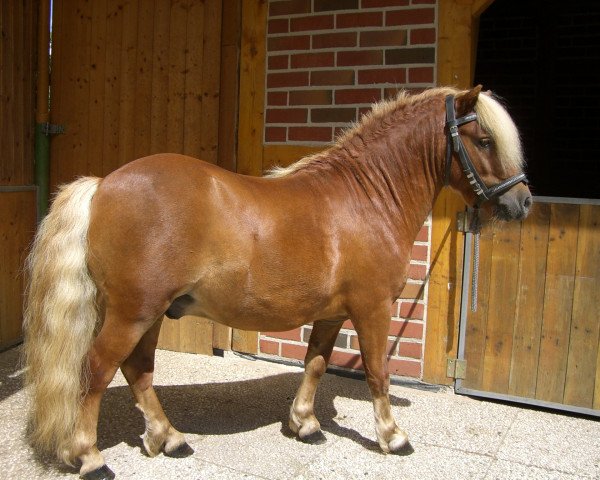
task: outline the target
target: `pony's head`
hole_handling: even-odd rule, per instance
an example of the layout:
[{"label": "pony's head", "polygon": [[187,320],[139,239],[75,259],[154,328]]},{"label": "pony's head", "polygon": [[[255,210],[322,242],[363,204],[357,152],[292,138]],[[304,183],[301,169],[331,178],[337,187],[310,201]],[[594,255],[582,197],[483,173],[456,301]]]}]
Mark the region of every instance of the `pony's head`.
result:
[{"label": "pony's head", "polygon": [[504,220],[522,219],[526,217],[532,203],[532,197],[523,172],[524,162],[521,144],[517,128],[508,113],[492,94],[481,92],[481,86],[446,97],[446,124],[448,139],[446,165],[446,183],[458,190],[469,205],[480,207],[488,215]]}]

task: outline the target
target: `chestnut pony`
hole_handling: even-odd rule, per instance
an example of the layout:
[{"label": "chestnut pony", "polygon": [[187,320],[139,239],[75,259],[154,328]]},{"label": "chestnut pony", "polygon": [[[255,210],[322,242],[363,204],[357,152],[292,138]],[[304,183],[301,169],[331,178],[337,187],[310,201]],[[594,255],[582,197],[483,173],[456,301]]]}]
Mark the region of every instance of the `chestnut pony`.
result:
[{"label": "chestnut pony", "polygon": [[532,201],[522,173],[523,161],[517,129],[504,108],[492,95],[478,87],[465,91],[438,87],[413,96],[402,92],[396,99],[380,103],[326,150],[262,178],[242,176],[186,156],[171,154],[155,155],[133,161],[102,179],[85,177],[61,188],[38,232],[28,262],[30,283],[26,300],[24,353],[27,366],[27,383],[31,394],[30,439],[39,450],[52,452],[68,464],[78,463],[85,479],[114,478],[97,447],[97,426],[101,397],[120,367],[147,422],[143,441],[148,454],[185,455],[192,453],[182,434],[169,423],[153,388],[154,355],[163,315],[176,319],[188,313],[244,330],[283,331],[313,322],[303,379],[290,410],[289,426],[302,440],[316,442],[324,440],[313,406],[316,387],[326,368],[337,335],[344,320],[350,318],[358,335],[365,372],[373,400],[377,441],[384,452],[398,452],[408,444],[407,434],[396,425],[389,403],[386,350],[391,304],[403,290],[413,241],[445,182],[461,192],[466,202],[505,220],[524,218]]}]

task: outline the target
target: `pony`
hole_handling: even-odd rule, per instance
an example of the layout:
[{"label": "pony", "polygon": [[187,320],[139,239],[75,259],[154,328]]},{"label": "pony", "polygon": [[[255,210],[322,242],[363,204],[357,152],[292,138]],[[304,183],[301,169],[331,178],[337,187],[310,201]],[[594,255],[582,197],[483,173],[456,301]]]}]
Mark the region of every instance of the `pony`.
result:
[{"label": "pony", "polygon": [[97,447],[97,426],[101,397],[120,367],[145,418],[144,447],[149,455],[187,456],[194,451],[168,420],[152,385],[155,350],[163,316],[175,318],[190,314],[244,330],[285,331],[310,322],[314,325],[306,354],[304,375],[290,410],[289,427],[301,441],[319,443],[325,439],[314,411],[314,395],[343,322],[350,318],[358,335],[366,378],[372,396],[377,440],[383,452],[400,452],[409,447],[408,435],[395,423],[390,407],[386,347],[390,319],[389,308],[405,285],[412,243],[445,183],[461,193],[466,203],[480,207],[486,218],[523,219],[533,201],[523,172],[524,162],[517,128],[502,104],[479,86],[465,91],[447,87],[429,89],[417,94],[401,93],[394,99],[380,102],[325,150],[260,178],[240,175],[190,157],[174,154],[158,154],[132,161],[103,178],[83,177],[61,188],[37,233],[27,262],[28,278],[24,315],[26,383],[30,395],[29,440],[38,451],[52,453],[69,465],[77,464],[84,480],[115,478]]}]

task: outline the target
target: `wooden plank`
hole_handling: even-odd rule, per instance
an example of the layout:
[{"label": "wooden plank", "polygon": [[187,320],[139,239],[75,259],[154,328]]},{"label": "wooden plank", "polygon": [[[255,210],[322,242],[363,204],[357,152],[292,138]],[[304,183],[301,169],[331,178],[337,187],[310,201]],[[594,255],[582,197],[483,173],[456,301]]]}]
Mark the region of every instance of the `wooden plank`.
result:
[{"label": "wooden plank", "polygon": [[14,167],[14,160],[16,153],[14,144],[15,128],[14,115],[16,104],[19,100],[15,98],[14,72],[15,54],[14,56],[15,48],[14,14],[12,2],[2,2],[0,8],[2,11],[2,35],[0,35],[0,40],[2,44],[2,56],[0,60],[2,67],[0,71],[1,97],[0,124],[2,128],[0,132],[2,143],[2,156],[5,161],[0,162],[0,184],[7,185],[11,184],[10,178]]},{"label": "wooden plank", "polygon": [[[465,347],[465,358],[467,362],[466,378],[462,381],[465,388],[482,389],[482,383],[486,345],[486,336],[490,291],[490,276],[492,265],[493,237],[494,231],[492,227],[488,225],[482,231],[480,235],[480,247],[478,293],[478,307],[476,312],[468,311]],[[469,285],[466,289],[471,290]]]},{"label": "wooden plank", "polygon": [[103,132],[102,177],[118,168],[119,164],[119,109],[121,81],[121,60],[123,21],[123,14],[116,0],[109,0],[106,21],[106,29],[107,33],[105,51],[105,74]]},{"label": "wooden plank", "polygon": [[[221,65],[218,142],[218,165],[231,171],[236,171],[236,165],[238,110],[239,99],[238,92],[238,67],[240,51],[241,19],[241,0],[223,0],[223,12],[228,12],[222,16],[221,52]],[[216,324],[215,329],[220,327]]]},{"label": "wooden plank", "polygon": [[155,9],[155,2],[141,1],[138,5],[138,27],[136,61],[135,104],[134,145],[133,158],[139,158],[151,154],[151,130],[152,108],[152,85],[154,33]]},{"label": "wooden plank", "polygon": [[513,347],[509,387],[509,394],[526,397],[535,397],[537,366],[538,362],[543,311],[544,293],[549,226],[550,222],[550,204],[534,203],[528,218],[523,223],[520,251],[518,297],[513,336]]},{"label": "wooden plank", "polygon": [[453,85],[463,89],[471,85],[474,66],[472,51],[473,47],[473,22],[472,1],[466,0],[461,2],[451,1],[440,1],[438,7],[438,13],[439,23],[438,27],[437,62],[437,85]]},{"label": "wooden plank", "polygon": [[536,392],[537,399],[559,403],[563,402],[572,311],[573,305],[574,279],[576,263],[579,211],[579,205],[553,204],[551,209],[544,304],[540,351],[540,360],[538,366]]},{"label": "wooden plank", "polygon": [[36,198],[35,191],[24,191],[20,192],[0,192],[0,348],[9,346],[19,341],[22,336],[22,302],[25,278],[22,273],[22,268],[26,254],[36,228]]},{"label": "wooden plank", "polygon": [[137,66],[137,38],[138,16],[138,0],[130,0],[122,4],[123,25],[120,58],[120,95],[118,107],[119,111],[119,132],[118,167],[134,160],[136,120],[138,114],[135,109]]},{"label": "wooden plank", "polygon": [[513,327],[517,297],[518,268],[521,224],[517,222],[495,224],[494,229],[492,260],[490,279],[490,289],[488,315],[486,329],[486,344],[483,369],[482,386],[484,390],[501,393],[508,393],[510,369],[510,362],[512,351]]},{"label": "wooden plank", "polygon": [[222,7],[221,1],[206,2],[205,8],[206,12],[204,22],[204,52],[203,57],[204,65],[202,71],[202,107],[201,120],[203,127],[201,141],[201,158],[212,163],[217,163],[218,158],[219,98],[220,81],[221,41],[221,29]]},{"label": "wooden plank", "polygon": [[183,153],[198,158],[209,161],[203,150],[202,141],[204,128],[210,128],[210,126],[203,123],[204,110],[210,107],[204,103],[206,99],[203,85],[203,77],[209,66],[205,61],[206,46],[202,47],[208,38],[205,23],[220,23],[218,18],[210,18],[209,5],[216,2],[209,2],[205,5],[197,0],[191,4],[187,20],[187,25],[185,83],[184,126]]},{"label": "wooden plank", "polygon": [[[25,87],[25,118],[23,122],[23,126],[25,133],[25,155],[22,167],[21,177],[15,180],[17,184],[26,185],[30,185],[34,183],[34,176],[33,172],[34,164],[34,150],[36,101],[37,59],[38,14],[39,2],[32,0],[25,0],[25,56],[27,59],[24,83]],[[46,51],[39,53],[47,55],[47,48]]]},{"label": "wooden plank", "polygon": [[600,261],[600,206],[586,205],[581,205],[580,210],[575,279],[571,328],[564,396],[564,403],[589,408],[593,406],[596,375],[600,326]]},{"label": "wooden plank", "polygon": [[167,151],[167,112],[168,96],[169,74],[169,45],[170,19],[170,4],[169,0],[156,0],[155,5],[153,50],[152,73],[152,96],[151,119],[150,153],[158,153]]},{"label": "wooden plank", "polygon": [[171,6],[168,61],[168,93],[167,116],[167,151],[177,153],[183,153],[185,76],[186,63],[187,11],[186,13],[187,4],[182,1],[174,1]]},{"label": "wooden plank", "polygon": [[106,51],[107,33],[112,36],[112,32],[107,32],[107,0],[93,1],[91,27],[90,60],[89,75],[90,79],[89,90],[90,90],[88,111],[91,118],[101,120],[90,123],[90,134],[87,147],[90,164],[92,165],[91,172],[97,175],[103,175],[102,167],[104,148],[104,138],[105,98]]},{"label": "wooden plank", "polygon": [[433,207],[432,218],[432,240],[427,313],[427,325],[425,347],[423,377],[426,382],[445,384],[450,384],[454,381],[446,376],[446,362],[448,357],[456,357],[457,347],[460,292],[460,280],[462,273],[463,250],[456,227],[456,213],[463,210],[465,206],[461,197],[449,189],[441,192]]},{"label": "wooden plank", "polygon": [[14,133],[12,138],[13,152],[13,157],[9,159],[11,167],[7,177],[8,184],[17,185],[24,158],[24,151],[25,147],[24,143],[23,126],[25,122],[24,101],[25,96],[24,91],[24,63],[25,57],[23,36],[24,32],[24,14],[22,1],[8,2],[12,4],[13,28],[13,77],[13,119],[14,125],[12,128]]},{"label": "wooden plank", "polygon": [[240,98],[237,166],[237,171],[243,174],[260,176],[263,170],[263,160],[262,156],[264,123],[265,67],[266,50],[265,43],[266,34],[267,2],[256,2],[252,0],[242,0],[242,37],[240,67]]},{"label": "wooden plank", "polygon": [[213,323],[206,319],[193,316],[185,316],[180,319],[181,325],[180,330],[179,349],[178,351],[190,353],[195,353],[209,355],[213,355]]}]

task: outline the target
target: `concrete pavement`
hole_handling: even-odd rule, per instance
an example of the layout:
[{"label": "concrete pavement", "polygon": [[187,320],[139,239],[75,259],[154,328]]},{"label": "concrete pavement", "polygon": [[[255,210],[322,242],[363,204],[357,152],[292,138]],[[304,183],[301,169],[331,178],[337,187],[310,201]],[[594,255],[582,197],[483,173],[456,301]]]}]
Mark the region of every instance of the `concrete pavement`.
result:
[{"label": "concrete pavement", "polygon": [[[430,388],[409,382],[405,385],[392,385],[390,394],[394,413],[399,425],[408,432],[414,452],[406,456],[383,455],[375,440],[373,413],[367,385],[361,380],[326,374],[317,393],[316,410],[328,442],[321,445],[305,445],[292,437],[287,426],[288,410],[302,374],[300,367],[243,358],[230,353],[222,357],[207,357],[158,350],[155,383],[165,410],[175,427],[184,432],[195,453],[188,458],[148,457],[142,451],[143,420],[121,374],[113,381],[103,401],[99,431],[99,446],[118,479],[344,479],[519,479],[600,479],[600,422],[595,419],[457,396],[449,388]],[[77,479],[76,470],[60,466],[48,459],[37,459],[24,440],[26,397],[18,364],[19,348],[0,353],[0,479]]]}]

